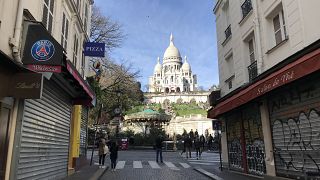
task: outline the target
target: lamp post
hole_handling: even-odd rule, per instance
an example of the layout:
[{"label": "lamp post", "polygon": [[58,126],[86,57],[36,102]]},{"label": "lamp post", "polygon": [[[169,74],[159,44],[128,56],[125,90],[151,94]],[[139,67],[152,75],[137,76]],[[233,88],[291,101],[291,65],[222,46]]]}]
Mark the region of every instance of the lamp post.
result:
[{"label": "lamp post", "polygon": [[119,121],[116,127],[116,137],[119,137],[119,128],[120,124],[121,114],[122,108],[121,110],[122,106],[121,108],[120,98],[122,94],[122,92],[119,87],[115,92],[116,92],[118,104],[118,106],[115,110],[116,117],[117,115],[118,117],[118,121]]}]

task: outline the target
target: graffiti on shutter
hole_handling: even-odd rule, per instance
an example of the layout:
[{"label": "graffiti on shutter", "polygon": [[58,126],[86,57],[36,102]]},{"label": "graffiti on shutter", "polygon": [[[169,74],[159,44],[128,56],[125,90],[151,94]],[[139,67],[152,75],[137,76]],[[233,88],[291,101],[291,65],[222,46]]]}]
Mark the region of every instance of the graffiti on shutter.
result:
[{"label": "graffiti on shutter", "polygon": [[270,115],[274,152],[275,150],[275,162],[277,174],[281,176],[299,177],[308,176],[320,176],[320,83],[313,83],[315,82],[319,82],[319,78],[316,79],[306,80],[301,83],[296,83],[277,92],[271,97],[268,103]]},{"label": "graffiti on shutter", "polygon": [[237,119],[237,118],[236,114],[227,117],[227,133],[228,145],[229,165],[231,169],[243,171],[244,170],[243,166],[242,157],[243,159],[242,147],[240,141],[241,132],[240,125],[240,119]]}]

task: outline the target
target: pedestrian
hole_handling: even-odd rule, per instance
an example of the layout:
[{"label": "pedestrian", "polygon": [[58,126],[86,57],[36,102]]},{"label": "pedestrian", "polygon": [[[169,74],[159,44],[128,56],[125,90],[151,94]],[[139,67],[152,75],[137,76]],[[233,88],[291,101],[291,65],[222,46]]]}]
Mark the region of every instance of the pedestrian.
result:
[{"label": "pedestrian", "polygon": [[202,145],[201,152],[204,150],[205,146],[205,138],[203,134],[200,136],[201,147]]},{"label": "pedestrian", "polygon": [[197,159],[201,158],[201,151],[200,148],[201,150],[201,145],[200,138],[198,137],[196,137],[194,145],[195,146],[196,154]]},{"label": "pedestrian", "polygon": [[192,128],[189,133],[189,135],[192,141],[194,140],[194,133]]},{"label": "pedestrian", "polygon": [[188,136],[187,137],[185,141],[186,151],[186,158],[189,158],[187,157],[191,158],[191,151],[192,145],[192,141],[190,137],[190,135]]},{"label": "pedestrian", "polygon": [[108,147],[106,144],[106,139],[102,136],[99,140],[98,148],[99,152],[98,151],[99,159],[99,168],[105,168],[104,164],[105,162],[105,158],[108,152],[109,152],[109,148]]},{"label": "pedestrian", "polygon": [[159,158],[160,155],[160,162],[163,163],[162,150],[162,145],[163,139],[161,135],[160,135],[156,138],[155,142],[156,154],[156,162],[158,162]]},{"label": "pedestrian", "polygon": [[213,136],[212,138],[211,133],[208,138],[207,145],[208,143],[208,151],[210,151],[212,147]]},{"label": "pedestrian", "polygon": [[195,132],[194,135],[195,133],[195,138],[199,137],[199,135],[197,130],[197,128]]},{"label": "pedestrian", "polygon": [[111,167],[111,171],[117,171],[115,170],[116,166],[116,162],[118,157],[118,146],[116,142],[114,141],[111,142],[110,153]]},{"label": "pedestrian", "polygon": [[183,144],[183,152],[182,150],[181,155],[186,152],[186,147],[187,139],[187,135],[184,135],[183,140],[184,141]]}]

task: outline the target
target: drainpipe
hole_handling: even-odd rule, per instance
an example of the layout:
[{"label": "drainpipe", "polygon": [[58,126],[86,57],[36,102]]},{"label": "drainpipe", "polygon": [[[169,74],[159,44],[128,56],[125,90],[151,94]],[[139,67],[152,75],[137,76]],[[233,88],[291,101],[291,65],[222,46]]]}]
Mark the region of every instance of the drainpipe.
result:
[{"label": "drainpipe", "polygon": [[255,7],[253,9],[255,16],[253,23],[254,23],[255,27],[256,40],[257,54],[258,52],[257,63],[258,75],[262,73],[263,67],[263,54],[262,56],[263,51],[262,49],[261,32],[259,16],[258,9],[258,4],[257,0],[255,1],[251,1],[254,3]]},{"label": "drainpipe", "polygon": [[17,13],[15,24],[14,32],[13,37],[10,38],[9,43],[12,49],[12,54],[15,61],[22,64],[21,58],[20,55],[20,36],[22,27],[23,15],[23,4],[24,0],[18,0]]}]

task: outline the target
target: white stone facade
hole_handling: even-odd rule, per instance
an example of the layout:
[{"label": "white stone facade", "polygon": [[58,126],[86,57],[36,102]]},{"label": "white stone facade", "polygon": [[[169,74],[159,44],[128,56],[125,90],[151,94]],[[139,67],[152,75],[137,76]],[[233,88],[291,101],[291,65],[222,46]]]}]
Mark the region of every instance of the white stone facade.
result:
[{"label": "white stone facade", "polygon": [[200,92],[194,93],[191,92],[187,93],[172,93],[168,94],[162,93],[161,94],[157,93],[146,93],[144,94],[146,98],[145,102],[148,103],[161,103],[159,104],[168,103],[190,103],[194,102],[199,103],[207,103],[208,101],[209,92]]},{"label": "white stone facade", "polygon": [[[301,0],[246,0],[235,1],[231,0],[219,0],[216,4],[214,11],[216,18],[218,54],[219,76],[219,82],[221,90],[221,95],[224,96],[241,86],[251,81],[249,70],[254,74],[255,68],[257,76],[266,71],[293,54],[316,41],[320,38],[320,21],[316,20],[320,18],[320,13],[317,7],[320,7],[320,1],[316,0],[305,1]],[[250,3],[252,8],[251,11],[248,7],[245,3]],[[230,35],[227,39],[226,34]],[[227,30],[230,26],[230,31]]]},{"label": "white stone facade", "polygon": [[172,34],[171,33],[169,46],[166,50],[163,57],[163,64],[160,63],[160,58],[158,57],[157,63],[155,67],[153,76],[149,77],[149,92],[163,92],[167,93],[180,92],[191,92],[197,90],[197,76],[191,72],[191,67],[187,61],[187,56],[184,60],[184,63],[182,63],[182,59],[179,50],[175,47]]}]

